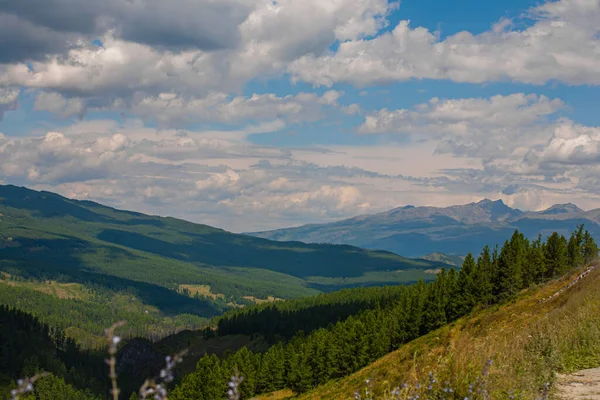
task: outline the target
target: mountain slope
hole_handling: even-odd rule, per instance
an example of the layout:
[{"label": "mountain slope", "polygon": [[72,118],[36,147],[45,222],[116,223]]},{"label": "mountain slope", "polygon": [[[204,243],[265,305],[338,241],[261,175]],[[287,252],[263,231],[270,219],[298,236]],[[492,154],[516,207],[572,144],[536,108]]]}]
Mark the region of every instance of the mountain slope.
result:
[{"label": "mountain slope", "polygon": [[496,201],[486,199],[479,202],[443,208],[406,206],[377,214],[360,216],[332,223],[307,225],[299,227],[262,232],[249,233],[249,235],[275,240],[295,240],[311,243],[326,243],[347,244],[372,249],[381,249],[412,257],[421,257],[434,251],[454,255],[462,255],[477,251],[487,243],[500,243],[516,229],[522,232],[528,237],[533,238],[539,233],[546,235],[555,231],[564,235],[570,234],[578,224],[583,223],[592,235],[600,235],[600,210],[584,211],[572,204],[556,205],[540,212],[524,212],[509,207],[500,200]]},{"label": "mountain slope", "polygon": [[[470,397],[469,385],[473,384],[475,392],[485,389],[490,398],[507,398],[511,391],[513,398],[538,398],[547,383],[553,384],[555,372],[568,373],[582,369],[600,366],[600,329],[600,294],[596,289],[600,283],[600,265],[596,263],[537,289],[531,289],[522,293],[517,300],[506,305],[477,311],[466,317],[405,345],[352,375],[323,385],[301,396],[300,399],[355,399],[354,393],[364,394],[366,388],[378,398],[391,399],[390,392],[394,387],[399,387],[400,397],[405,396],[419,383],[423,389],[421,398],[430,398],[423,395],[434,376],[433,391],[447,392],[450,387],[457,398]],[[492,359],[492,366],[485,366]]]},{"label": "mountain slope", "polygon": [[421,258],[432,261],[442,262],[452,266],[461,267],[465,257],[464,256],[450,255],[438,252],[434,252],[426,255]]},{"label": "mountain slope", "polygon": [[[349,246],[309,245],[297,242],[283,243],[231,233],[212,227],[171,218],[164,218],[110,208],[93,202],[71,200],[50,192],[40,192],[13,186],[0,186],[0,270],[6,278],[0,284],[21,287],[14,282],[26,279],[37,281],[27,293],[37,293],[50,290],[47,286],[53,282],[81,284],[96,294],[111,291],[105,298],[109,299],[116,293],[129,293],[139,301],[167,315],[186,313],[207,316],[218,315],[233,302],[240,304],[249,303],[248,297],[264,299],[269,297],[290,298],[309,295],[334,288],[367,284],[402,283],[433,278],[427,271],[443,264],[424,260],[412,260],[385,251],[369,251]],[[194,293],[207,296],[199,300],[191,298]]]}]

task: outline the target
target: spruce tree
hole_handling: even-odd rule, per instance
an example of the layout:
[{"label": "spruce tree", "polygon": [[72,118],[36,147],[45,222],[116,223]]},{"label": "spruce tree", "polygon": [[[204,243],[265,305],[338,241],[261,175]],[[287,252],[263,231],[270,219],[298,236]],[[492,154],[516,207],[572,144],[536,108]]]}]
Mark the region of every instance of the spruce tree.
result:
[{"label": "spruce tree", "polygon": [[586,230],[583,235],[582,254],[583,262],[587,263],[596,259],[598,255],[599,250],[597,245],[590,233]]},{"label": "spruce tree", "polygon": [[453,300],[457,295],[459,290],[457,280],[458,282],[458,275],[455,269],[453,268],[449,270],[446,281],[446,288],[445,292],[448,298],[446,302],[446,321],[450,322],[455,320],[459,314],[456,308],[457,304]]},{"label": "spruce tree", "polygon": [[546,276],[546,260],[544,250],[544,245],[541,234],[539,234],[537,239],[532,242],[529,252],[528,261],[529,267],[529,272],[532,276],[533,283],[539,283],[543,282]]},{"label": "spruce tree", "polygon": [[492,257],[489,246],[486,245],[483,249],[477,261],[477,266],[474,280],[475,284],[477,301],[486,306],[490,304],[492,300],[492,275],[493,265]]},{"label": "spruce tree", "polygon": [[582,253],[582,247],[584,238],[583,225],[584,224],[580,224],[570,237],[568,241],[567,248],[568,264],[571,268],[576,267],[582,264],[584,260]]},{"label": "spruce tree", "polygon": [[458,314],[454,317],[459,317],[471,311],[477,302],[476,293],[477,291],[475,279],[476,271],[477,266],[472,254],[470,252],[463,262],[461,270],[459,273],[457,282],[458,290],[457,295],[453,297],[456,304],[455,310]]},{"label": "spruce tree", "polygon": [[566,272],[568,260],[567,253],[567,246],[566,239],[555,231],[548,238],[545,245],[546,271],[547,272],[546,277],[551,278]]},{"label": "spruce tree", "polygon": [[428,286],[427,294],[424,306],[424,312],[421,330],[421,334],[425,334],[447,324],[446,313],[446,303],[448,300],[446,290],[446,274],[445,268],[441,270],[435,281]]}]

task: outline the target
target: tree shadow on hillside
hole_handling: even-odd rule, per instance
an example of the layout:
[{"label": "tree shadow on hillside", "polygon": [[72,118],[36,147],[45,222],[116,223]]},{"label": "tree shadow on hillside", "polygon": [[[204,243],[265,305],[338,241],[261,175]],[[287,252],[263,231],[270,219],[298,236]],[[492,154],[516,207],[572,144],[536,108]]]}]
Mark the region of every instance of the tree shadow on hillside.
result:
[{"label": "tree shadow on hillside", "polygon": [[266,269],[299,277],[316,276],[338,277],[342,276],[349,277],[360,276],[368,271],[397,270],[407,268],[419,268],[410,261],[401,259],[391,253],[381,252],[371,252],[350,246],[308,244],[297,242],[275,242],[263,239],[223,232],[215,232],[204,234],[187,234],[191,241],[187,243],[173,243],[147,236],[136,232],[109,229],[102,232],[96,237],[104,241],[183,261],[221,267],[245,267]]},{"label": "tree shadow on hillside", "polygon": [[[73,237],[65,236],[60,239],[34,239],[18,237],[13,238],[11,247],[0,248],[0,269],[12,273],[16,272],[26,278],[33,278],[41,280],[54,279],[79,283],[89,286],[95,286],[100,290],[105,289],[118,292],[125,291],[136,295],[146,304],[155,306],[167,315],[186,313],[207,317],[218,315],[223,311],[213,301],[195,299],[185,296],[161,286],[106,274],[94,267],[86,264],[81,260],[80,256],[86,253],[92,253],[97,250],[97,246],[84,240]],[[106,246],[101,249],[110,253],[105,257],[104,262],[118,261],[124,257],[137,258],[135,254],[122,249]]]}]

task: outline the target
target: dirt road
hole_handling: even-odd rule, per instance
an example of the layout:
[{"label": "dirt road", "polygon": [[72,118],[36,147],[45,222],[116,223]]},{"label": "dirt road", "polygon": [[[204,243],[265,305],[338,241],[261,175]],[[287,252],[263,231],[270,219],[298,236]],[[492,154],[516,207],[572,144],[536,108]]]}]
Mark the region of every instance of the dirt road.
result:
[{"label": "dirt road", "polygon": [[590,400],[600,400],[600,368],[582,370],[571,374],[563,375],[558,375],[557,389],[559,398],[563,399]]}]

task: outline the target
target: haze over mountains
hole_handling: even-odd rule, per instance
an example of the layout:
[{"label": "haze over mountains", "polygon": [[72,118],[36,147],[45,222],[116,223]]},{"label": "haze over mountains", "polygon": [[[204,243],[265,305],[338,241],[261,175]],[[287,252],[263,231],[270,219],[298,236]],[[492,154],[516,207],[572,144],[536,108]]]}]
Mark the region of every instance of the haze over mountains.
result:
[{"label": "haze over mountains", "polygon": [[481,201],[442,208],[405,206],[376,214],[358,216],[329,224],[314,224],[293,228],[281,229],[270,231],[247,233],[253,236],[282,241],[292,240],[310,243],[323,243],[346,244],[371,249],[379,249],[394,252],[409,257],[421,257],[434,252],[439,252],[454,255],[464,255],[470,252],[477,252],[486,244],[501,244],[516,228],[532,239],[540,233],[547,236],[554,231],[566,236],[572,232],[578,224],[584,224],[593,236],[600,236],[600,209],[585,211],[571,203],[554,205],[547,209],[539,212],[523,211],[509,207],[500,200],[494,201],[485,199]]}]

